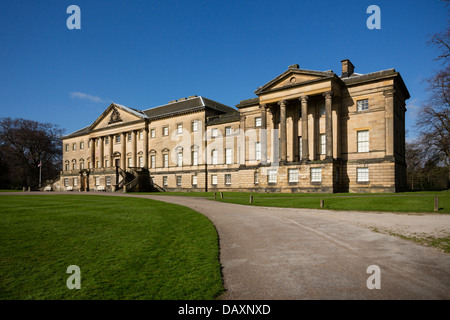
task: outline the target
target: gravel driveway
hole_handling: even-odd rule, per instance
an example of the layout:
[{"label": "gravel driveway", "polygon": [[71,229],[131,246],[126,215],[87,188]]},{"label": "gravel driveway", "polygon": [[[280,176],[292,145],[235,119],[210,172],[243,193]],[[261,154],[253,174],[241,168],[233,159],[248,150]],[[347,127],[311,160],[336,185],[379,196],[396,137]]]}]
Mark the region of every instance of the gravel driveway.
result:
[{"label": "gravel driveway", "polygon": [[[372,231],[371,228],[409,235],[424,233],[436,236],[450,233],[450,215],[413,215],[384,213],[344,212],[321,210],[273,208],[240,205],[218,202],[200,198],[168,196],[148,196],[150,198],[188,206],[207,216],[216,226],[220,238],[221,262],[223,269],[224,281],[227,292],[222,299],[450,299],[450,255],[434,248],[422,246],[393,236]],[[366,273],[370,265],[376,265],[381,269],[380,289],[368,289],[367,280],[372,274]]]}]

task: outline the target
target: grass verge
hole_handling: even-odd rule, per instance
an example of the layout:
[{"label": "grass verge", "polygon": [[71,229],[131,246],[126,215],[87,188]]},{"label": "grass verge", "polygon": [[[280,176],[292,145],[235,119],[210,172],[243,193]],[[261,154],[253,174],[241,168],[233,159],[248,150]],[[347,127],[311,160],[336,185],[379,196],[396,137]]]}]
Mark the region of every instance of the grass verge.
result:
[{"label": "grass verge", "polygon": [[[190,299],[213,299],[223,293],[223,287],[219,259],[218,237],[215,228],[207,218],[193,210],[181,206],[145,199],[116,197],[64,195],[14,196],[0,195],[0,242],[2,246],[0,253],[0,299],[163,299],[167,300]],[[81,271],[81,290],[67,290],[66,281],[69,276],[66,272],[68,265],[78,265]]]},{"label": "grass verge", "polygon": [[[435,213],[450,214],[450,193],[447,189],[446,191],[432,192],[428,191],[420,192],[391,193],[383,194],[358,194],[350,193],[328,194],[296,193],[261,193],[239,192],[223,192],[223,199],[217,191],[215,196],[213,192],[177,192],[151,193],[157,195],[172,195],[204,197],[223,202],[257,206],[278,207],[303,208],[320,209],[320,200],[324,200],[324,209],[341,210],[368,211],[393,212]],[[439,196],[439,211],[434,212],[434,198]],[[251,194],[253,197],[253,203],[248,202]]]}]

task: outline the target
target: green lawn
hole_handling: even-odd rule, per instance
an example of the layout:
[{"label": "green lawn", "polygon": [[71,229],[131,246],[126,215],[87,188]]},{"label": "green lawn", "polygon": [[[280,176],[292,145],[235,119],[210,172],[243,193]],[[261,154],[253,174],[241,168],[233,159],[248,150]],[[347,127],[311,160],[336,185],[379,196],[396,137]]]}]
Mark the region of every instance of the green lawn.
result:
[{"label": "green lawn", "polygon": [[[164,299],[168,300],[189,299],[214,299],[224,291],[223,287],[219,259],[218,238],[215,228],[206,217],[188,208],[147,199],[97,196],[93,195],[16,195],[12,196],[0,195],[0,299]],[[66,272],[68,265],[78,265],[81,271],[81,290],[69,290],[66,286],[67,278],[71,275]]]},{"label": "green lawn", "polygon": [[[403,212],[434,212],[434,200],[435,196],[439,196],[439,213],[450,214],[450,190],[445,191],[432,191],[377,194],[361,194],[349,193],[327,194],[305,193],[260,193],[238,192],[223,192],[224,199],[220,198],[220,193],[216,191],[216,198],[213,192],[176,192],[154,193],[160,195],[178,195],[204,197],[224,202],[249,205],[262,206],[302,208],[309,208],[320,209],[320,199],[324,200],[324,209],[343,210],[376,211]],[[253,204],[249,203],[250,195],[253,195]]]}]

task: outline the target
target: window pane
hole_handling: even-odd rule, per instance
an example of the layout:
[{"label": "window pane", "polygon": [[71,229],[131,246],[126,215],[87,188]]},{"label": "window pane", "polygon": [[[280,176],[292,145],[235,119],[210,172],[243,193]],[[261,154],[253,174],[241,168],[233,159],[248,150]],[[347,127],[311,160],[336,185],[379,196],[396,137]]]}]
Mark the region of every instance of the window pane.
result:
[{"label": "window pane", "polygon": [[363,130],[365,131],[358,131],[357,134],[357,151],[360,152],[369,152],[369,131],[367,130]]},{"label": "window pane", "polygon": [[198,153],[197,151],[193,151],[192,154],[192,164],[194,165],[198,165]]},{"label": "window pane", "polygon": [[155,168],[156,166],[156,155],[151,155],[151,168]]},{"label": "window pane", "polygon": [[218,164],[218,152],[217,150],[213,150],[212,153],[212,164]]},{"label": "window pane", "polygon": [[357,181],[360,182],[368,182],[369,180],[369,168],[357,168]]},{"label": "window pane", "polygon": [[177,161],[178,159],[177,164],[178,166],[182,166],[183,164],[183,156],[182,152],[178,152],[177,157]]},{"label": "window pane", "polygon": [[261,144],[260,142],[256,142],[255,145],[255,156],[256,160],[261,160]]},{"label": "window pane", "polygon": [[320,182],[321,180],[321,168],[311,168],[311,181],[314,182]]},{"label": "window pane", "polygon": [[277,181],[277,170],[273,169],[269,170],[268,171],[268,183],[276,183]]},{"label": "window pane", "polygon": [[325,105],[320,105],[319,108],[319,114],[322,115],[320,116],[325,115]]},{"label": "window pane", "polygon": [[326,136],[325,134],[321,134],[320,137],[320,153],[322,154],[326,154]]},{"label": "window pane", "polygon": [[362,100],[358,100],[357,103],[357,111],[361,111],[368,110],[369,108],[368,99],[364,99]]},{"label": "window pane", "polygon": [[255,125],[256,127],[260,127],[261,125],[261,117],[256,117],[255,120]]},{"label": "window pane", "polygon": [[226,148],[228,149],[225,149],[226,155],[226,164],[232,164],[232,150],[230,148]]},{"label": "window pane", "polygon": [[302,160],[302,152],[303,154],[302,149],[303,149],[302,142],[302,138],[300,135],[299,140],[299,160]]},{"label": "window pane", "polygon": [[288,172],[288,181],[291,182],[298,182],[298,169],[289,169]]}]

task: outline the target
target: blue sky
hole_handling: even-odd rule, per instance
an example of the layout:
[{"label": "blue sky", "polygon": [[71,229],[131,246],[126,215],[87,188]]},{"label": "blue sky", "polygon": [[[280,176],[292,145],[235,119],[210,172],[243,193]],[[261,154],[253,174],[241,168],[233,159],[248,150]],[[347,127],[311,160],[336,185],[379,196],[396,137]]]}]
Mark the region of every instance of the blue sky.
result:
[{"label": "blue sky", "polygon": [[[438,50],[426,44],[430,36],[445,29],[448,21],[448,12],[443,2],[436,0],[416,0],[282,1],[170,1],[113,0],[107,1],[63,0],[23,1],[1,0],[0,5],[0,116],[19,117],[58,124],[69,133],[91,124],[112,101],[133,108],[144,109],[164,104],[171,100],[194,95],[201,95],[233,107],[242,100],[254,97],[254,90],[286,70],[289,65],[298,63],[302,69],[332,70],[340,75],[341,60],[349,58],[355,66],[355,72],[365,73],[394,68],[400,72],[411,94],[407,107],[407,129],[412,137],[417,108],[426,97],[424,80],[441,66],[434,60]],[[81,30],[70,30],[66,27],[67,7],[73,3],[81,8]],[[370,30],[366,27],[367,7],[374,4],[381,8],[381,30]]]}]

